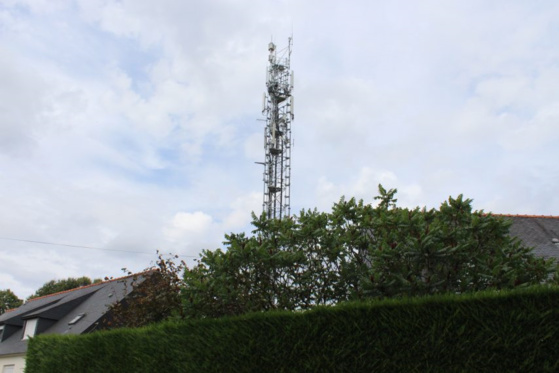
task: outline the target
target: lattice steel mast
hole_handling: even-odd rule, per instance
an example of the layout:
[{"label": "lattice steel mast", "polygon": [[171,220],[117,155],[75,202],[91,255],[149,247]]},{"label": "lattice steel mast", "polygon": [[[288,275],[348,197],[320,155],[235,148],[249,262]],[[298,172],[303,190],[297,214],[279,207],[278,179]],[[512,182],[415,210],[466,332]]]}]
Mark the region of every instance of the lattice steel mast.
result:
[{"label": "lattice steel mast", "polygon": [[264,95],[262,112],[266,117],[266,124],[264,136],[265,157],[264,168],[264,188],[263,209],[269,219],[280,219],[290,215],[291,151],[291,123],[294,118],[294,103],[292,94],[293,88],[293,73],[290,69],[290,59],[292,48],[292,38],[288,38],[288,45],[285,49],[277,51],[274,43],[270,42],[268,47],[269,53],[269,61],[267,69],[266,83],[267,91]]}]

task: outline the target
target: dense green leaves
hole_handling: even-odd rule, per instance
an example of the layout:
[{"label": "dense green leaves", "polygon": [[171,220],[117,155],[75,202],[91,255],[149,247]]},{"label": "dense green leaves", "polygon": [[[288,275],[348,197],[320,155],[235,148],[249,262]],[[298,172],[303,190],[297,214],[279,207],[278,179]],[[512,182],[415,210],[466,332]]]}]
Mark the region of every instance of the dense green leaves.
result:
[{"label": "dense green leaves", "polygon": [[0,315],[6,312],[7,310],[19,307],[23,302],[23,301],[16,296],[10,289],[5,289],[7,290],[0,290]]},{"label": "dense green leaves", "polygon": [[559,291],[557,287],[535,287],[511,291],[495,291],[464,295],[451,295],[351,303],[333,307],[322,307],[306,312],[270,312],[223,318],[160,323],[143,328],[129,328],[83,335],[40,335],[30,340],[26,363],[26,373],[55,372],[221,372],[508,372],[556,372],[559,368],[556,349],[559,342]]},{"label": "dense green leaves", "polygon": [[375,247],[372,251],[371,281],[364,284],[367,289],[367,293],[373,296],[416,295],[450,292],[459,293],[494,288],[501,289],[540,283],[546,281],[552,269],[552,263],[533,256],[530,248],[523,247],[517,239],[508,236],[509,223],[500,218],[481,212],[472,212],[471,201],[460,196],[455,199],[451,198],[442,204],[439,210],[395,209],[384,213],[398,225],[387,226],[378,225],[373,228],[376,233]]},{"label": "dense green leaves", "polygon": [[329,213],[307,210],[291,218],[276,220],[253,216],[254,235],[236,234],[226,235],[226,250],[204,251],[201,255],[198,265],[185,271],[183,297],[185,315],[192,317],[215,317],[276,309],[287,310],[303,310],[319,305],[329,305],[348,300],[443,293],[459,293],[493,288],[500,289],[537,284],[548,281],[553,266],[551,262],[533,256],[530,249],[522,246],[517,240],[508,236],[509,223],[501,218],[479,211],[472,211],[471,200],[459,196],[444,202],[438,210],[398,208],[395,200],[396,189],[387,190],[379,185],[379,204],[375,207],[362,201],[340,199]]}]

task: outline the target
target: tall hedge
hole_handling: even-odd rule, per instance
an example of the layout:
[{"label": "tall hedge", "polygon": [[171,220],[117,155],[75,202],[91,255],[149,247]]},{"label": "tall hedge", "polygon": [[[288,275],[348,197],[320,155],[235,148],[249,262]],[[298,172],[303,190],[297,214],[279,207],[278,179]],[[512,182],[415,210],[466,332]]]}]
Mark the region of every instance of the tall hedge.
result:
[{"label": "tall hedge", "polygon": [[353,303],[330,307],[321,307],[305,312],[268,312],[228,318],[196,320],[160,324],[138,329],[123,329],[80,336],[39,336],[30,340],[27,361],[27,373],[64,372],[349,372],[534,372],[559,371],[559,322],[559,288],[542,287],[508,292],[489,292],[467,295],[440,296],[383,301],[371,303]]}]

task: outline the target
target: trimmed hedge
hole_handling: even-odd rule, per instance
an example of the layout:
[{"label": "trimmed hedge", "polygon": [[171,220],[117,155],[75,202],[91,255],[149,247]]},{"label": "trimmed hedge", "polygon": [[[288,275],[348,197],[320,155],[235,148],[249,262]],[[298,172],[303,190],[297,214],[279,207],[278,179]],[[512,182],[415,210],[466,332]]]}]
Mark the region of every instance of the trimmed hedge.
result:
[{"label": "trimmed hedge", "polygon": [[524,372],[559,371],[559,289],[549,286],[506,292],[487,292],[458,296],[440,296],[348,304],[298,313],[258,313],[240,317],[167,323],[136,329],[123,329],[78,336],[42,335],[29,341],[26,373],[62,372],[326,372]]}]

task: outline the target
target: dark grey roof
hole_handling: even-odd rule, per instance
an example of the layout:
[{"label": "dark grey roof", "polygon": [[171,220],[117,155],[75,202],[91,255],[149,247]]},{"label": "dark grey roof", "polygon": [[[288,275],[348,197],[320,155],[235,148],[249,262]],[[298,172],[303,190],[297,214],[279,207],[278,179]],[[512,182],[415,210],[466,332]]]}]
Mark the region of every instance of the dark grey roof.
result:
[{"label": "dark grey roof", "polygon": [[559,217],[551,216],[538,216],[516,215],[500,215],[511,220],[512,224],[510,228],[510,234],[515,237],[519,238],[526,246],[534,248],[535,255],[546,258],[553,258],[559,262],[559,242],[555,243],[554,239],[559,241]]},{"label": "dark grey roof", "polygon": [[[4,326],[3,337],[0,332],[0,356],[4,355],[25,353],[27,349],[27,340],[22,340],[25,320],[38,318],[37,334],[82,334],[96,329],[99,323],[111,305],[120,301],[132,291],[134,281],[142,281],[144,277],[140,274],[125,277],[54,294],[30,300],[18,308],[0,315],[0,326]],[[79,315],[84,315],[76,323],[68,324]]]}]

